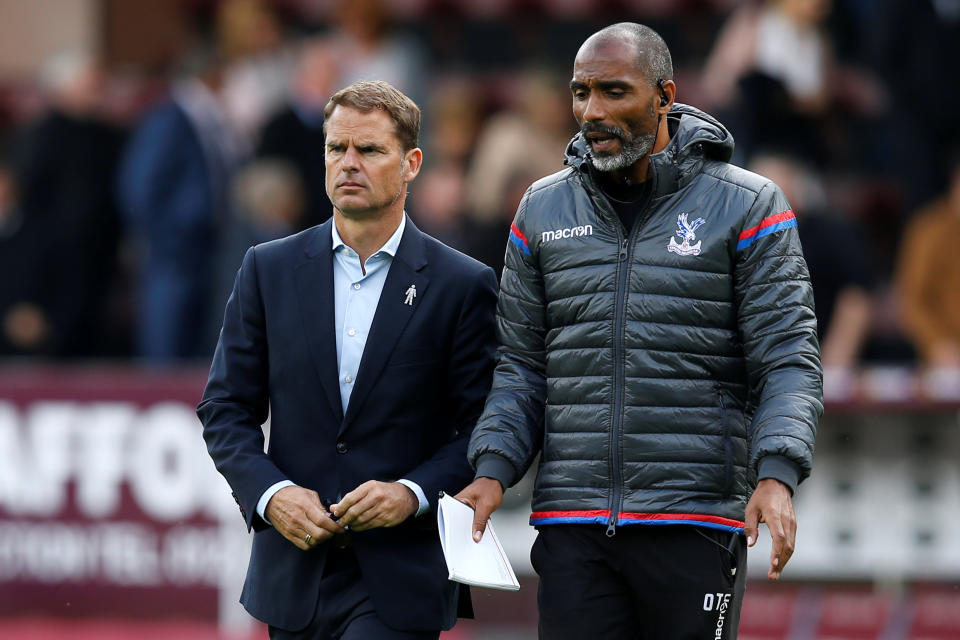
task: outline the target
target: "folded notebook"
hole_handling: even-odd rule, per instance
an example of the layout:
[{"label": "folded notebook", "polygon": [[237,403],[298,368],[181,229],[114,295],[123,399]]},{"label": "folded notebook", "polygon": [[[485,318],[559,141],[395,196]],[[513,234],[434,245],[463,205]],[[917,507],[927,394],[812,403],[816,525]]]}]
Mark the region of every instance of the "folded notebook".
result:
[{"label": "folded notebook", "polygon": [[450,496],[441,492],[437,511],[440,539],[449,574],[449,579],[469,585],[507,590],[516,590],[520,588],[515,574],[494,530],[492,519],[488,521],[484,535],[479,544],[472,539],[474,512],[472,508]]}]

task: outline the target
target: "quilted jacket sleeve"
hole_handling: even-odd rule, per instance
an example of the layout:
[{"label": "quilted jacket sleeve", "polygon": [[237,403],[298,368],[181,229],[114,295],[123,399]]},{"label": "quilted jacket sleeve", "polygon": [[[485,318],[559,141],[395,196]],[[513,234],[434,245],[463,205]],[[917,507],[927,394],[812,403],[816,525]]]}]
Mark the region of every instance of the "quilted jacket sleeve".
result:
[{"label": "quilted jacket sleeve", "polygon": [[750,463],[760,478],[773,477],[783,480],[792,488],[810,474],[817,423],[823,410],[822,375],[811,284],[796,228],[797,222],[783,194],[775,184],[767,183],[758,194],[738,239],[735,269],[735,289],[740,336],[743,345],[754,413],[749,430],[751,456]]},{"label": "quilted jacket sleeve", "polygon": [[497,478],[505,488],[520,480],[542,445],[546,389],[545,374],[545,299],[543,279],[536,258],[524,232],[526,211],[530,200],[529,190],[521,202],[510,233],[498,302],[496,328],[499,347],[493,381],[481,418],[471,438],[468,457],[478,476]]}]

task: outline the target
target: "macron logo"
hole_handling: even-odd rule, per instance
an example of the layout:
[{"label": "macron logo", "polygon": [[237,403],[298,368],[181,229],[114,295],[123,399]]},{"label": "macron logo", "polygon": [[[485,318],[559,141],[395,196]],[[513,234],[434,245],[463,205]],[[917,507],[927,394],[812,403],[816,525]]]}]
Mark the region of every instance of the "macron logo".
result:
[{"label": "macron logo", "polygon": [[591,224],[561,229],[553,231],[544,231],[541,235],[541,244],[558,239],[565,239],[574,237],[589,236],[593,236],[593,229]]}]

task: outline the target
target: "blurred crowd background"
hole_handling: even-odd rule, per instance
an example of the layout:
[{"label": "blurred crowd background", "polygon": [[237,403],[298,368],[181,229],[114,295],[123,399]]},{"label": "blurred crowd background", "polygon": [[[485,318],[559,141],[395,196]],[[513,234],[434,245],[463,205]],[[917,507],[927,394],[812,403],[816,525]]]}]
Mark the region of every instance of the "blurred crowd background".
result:
[{"label": "blurred crowd background", "polygon": [[[235,603],[248,537],[200,444],[194,410],[236,270],[247,247],[319,224],[332,213],[324,188],[322,110],[332,92],[358,79],[386,79],[412,97],[423,110],[424,169],[410,190],[406,210],[423,230],[500,270],[515,208],[530,182],[561,169],[564,146],[576,130],[567,86],[577,48],[595,30],[622,20],[644,22],[662,34],[673,53],[679,100],[714,114],[737,140],[736,163],[768,176],[784,189],[795,211],[813,282],[826,372],[828,408],[818,436],[816,472],[797,497],[802,533],[786,586],[749,588],[741,638],[830,638],[960,638],[960,553],[955,540],[960,510],[960,413],[960,0],[0,0],[0,461],[0,636],[23,638],[215,637],[213,632],[84,629],[72,616],[212,617],[240,638],[251,624]],[[450,640],[530,637],[535,627],[535,580],[528,566],[530,477],[508,493],[497,525],[526,584],[518,600],[477,595],[479,623],[458,626]],[[177,513],[153,513],[172,496],[182,500]],[[204,508],[207,494],[223,498],[225,512]],[[109,500],[88,514],[90,496]],[[49,615],[66,621],[46,634]]]},{"label": "blurred crowd background", "polygon": [[[960,367],[960,82],[960,0],[138,0],[2,1],[0,87],[0,356],[55,360],[107,358],[163,363],[210,357],[236,269],[246,247],[321,223],[332,211],[324,189],[322,109],[332,92],[357,79],[386,79],[412,97],[423,109],[424,170],[411,189],[407,211],[423,230],[500,270],[510,221],[523,190],[535,179],[561,169],[563,147],[576,130],[567,87],[576,50],[585,37],[605,24],[625,20],[644,22],[663,34],[674,56],[679,101],[700,107],[722,120],[737,140],[736,163],[768,176],[783,186],[800,220],[800,231],[814,283],[825,365],[841,370],[872,362]],[[78,46],[37,46],[37,18],[55,34],[79,3],[89,24]]]}]

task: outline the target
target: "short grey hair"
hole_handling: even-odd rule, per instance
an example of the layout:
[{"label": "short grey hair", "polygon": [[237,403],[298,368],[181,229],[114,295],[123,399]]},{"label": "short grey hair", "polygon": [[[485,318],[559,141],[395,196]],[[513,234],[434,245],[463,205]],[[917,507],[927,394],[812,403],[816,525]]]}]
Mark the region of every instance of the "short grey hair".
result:
[{"label": "short grey hair", "polygon": [[655,86],[658,80],[673,80],[673,67],[671,54],[664,40],[656,31],[642,24],[630,22],[621,22],[609,26],[595,33],[590,39],[595,39],[602,41],[614,38],[624,38],[634,43],[638,52],[637,66],[648,78],[651,84]]}]

